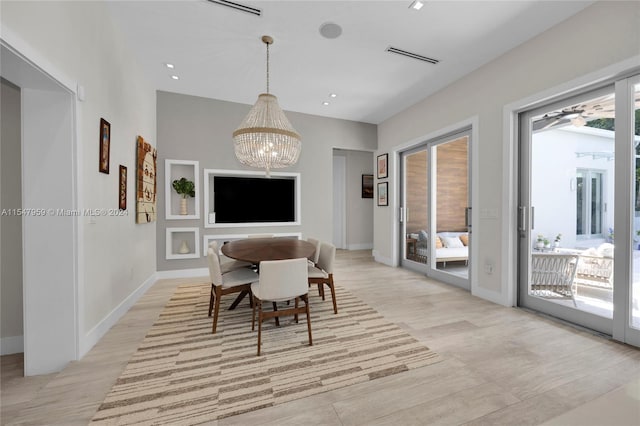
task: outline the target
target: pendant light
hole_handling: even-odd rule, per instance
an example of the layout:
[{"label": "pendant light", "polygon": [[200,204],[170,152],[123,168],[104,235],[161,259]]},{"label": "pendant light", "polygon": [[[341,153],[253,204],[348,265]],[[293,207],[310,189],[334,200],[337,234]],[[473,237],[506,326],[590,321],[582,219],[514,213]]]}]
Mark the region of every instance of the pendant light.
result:
[{"label": "pendant light", "polygon": [[267,177],[272,169],[282,168],[290,166],[297,162],[301,149],[301,137],[292,126],[279,106],[276,96],[269,93],[269,47],[273,42],[273,38],[266,35],[261,38],[266,45],[267,60],[266,75],[266,93],[259,94],[258,99],[240,125],[233,133],[234,146],[235,154],[240,163],[253,167],[265,169]]}]

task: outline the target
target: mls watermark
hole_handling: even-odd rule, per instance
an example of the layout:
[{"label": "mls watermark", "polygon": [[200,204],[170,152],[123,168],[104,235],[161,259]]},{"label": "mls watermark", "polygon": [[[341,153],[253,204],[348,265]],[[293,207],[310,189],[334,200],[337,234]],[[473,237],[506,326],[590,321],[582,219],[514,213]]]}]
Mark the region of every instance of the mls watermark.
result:
[{"label": "mls watermark", "polygon": [[14,208],[12,209],[2,209],[0,212],[0,216],[27,216],[42,217],[46,216],[55,217],[74,217],[117,216],[128,216],[128,210],[123,210],[111,208],[95,208],[75,209],[53,208]]}]

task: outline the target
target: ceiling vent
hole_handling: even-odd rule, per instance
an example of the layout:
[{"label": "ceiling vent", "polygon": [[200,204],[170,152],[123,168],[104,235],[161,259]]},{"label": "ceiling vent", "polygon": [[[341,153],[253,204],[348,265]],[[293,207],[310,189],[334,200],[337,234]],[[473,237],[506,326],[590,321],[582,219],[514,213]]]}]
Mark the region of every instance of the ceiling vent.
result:
[{"label": "ceiling vent", "polygon": [[414,53],[413,53],[393,47],[389,46],[385,51],[405,56],[411,58],[426,62],[433,64],[437,64],[440,62],[439,60],[427,57]]},{"label": "ceiling vent", "polygon": [[257,16],[261,16],[261,9],[256,8],[248,6],[238,3],[230,1],[220,0],[206,0],[212,3],[232,8],[236,10],[251,14]]}]

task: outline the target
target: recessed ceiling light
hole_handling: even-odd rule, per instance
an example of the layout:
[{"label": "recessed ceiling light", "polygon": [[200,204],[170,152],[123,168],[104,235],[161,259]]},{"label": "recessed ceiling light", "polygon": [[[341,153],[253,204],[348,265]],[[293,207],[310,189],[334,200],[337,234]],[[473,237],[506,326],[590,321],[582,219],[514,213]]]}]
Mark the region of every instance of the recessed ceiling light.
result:
[{"label": "recessed ceiling light", "polygon": [[330,104],[328,101],[324,101],[322,104],[322,105],[327,106]]},{"label": "recessed ceiling light", "polygon": [[165,66],[170,69],[174,69],[174,65],[170,63],[165,63]]},{"label": "recessed ceiling light", "polygon": [[175,80],[177,80],[180,78],[176,75],[172,75],[171,78]]},{"label": "recessed ceiling light", "polygon": [[416,10],[420,10],[424,5],[424,4],[422,1],[416,0],[414,1],[413,1],[409,7],[412,9]]},{"label": "recessed ceiling light", "polygon": [[337,96],[337,94],[333,93],[332,92],[329,96],[332,98],[336,98]]},{"label": "recessed ceiling light", "polygon": [[326,22],[321,25],[319,29],[320,34],[324,37],[328,39],[334,39],[340,36],[342,32],[342,28],[337,24],[330,22]]}]

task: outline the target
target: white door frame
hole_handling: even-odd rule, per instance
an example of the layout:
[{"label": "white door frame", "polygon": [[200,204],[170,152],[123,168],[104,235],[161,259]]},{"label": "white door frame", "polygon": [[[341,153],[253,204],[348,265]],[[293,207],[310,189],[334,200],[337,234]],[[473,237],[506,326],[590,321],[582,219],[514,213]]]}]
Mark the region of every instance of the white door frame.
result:
[{"label": "white door frame", "polygon": [[340,249],[346,249],[347,245],[346,240],[346,156],[342,155],[337,155],[334,151],[333,160],[333,244]]}]

